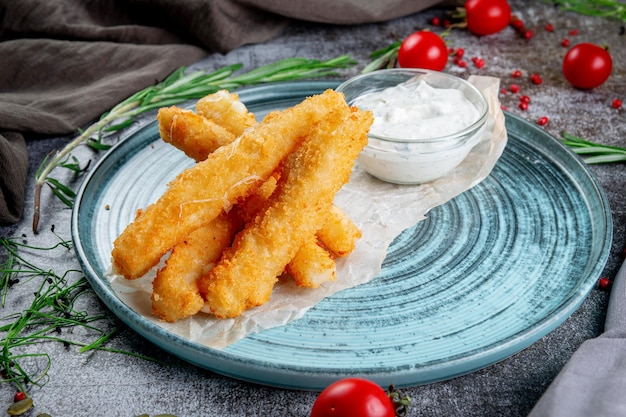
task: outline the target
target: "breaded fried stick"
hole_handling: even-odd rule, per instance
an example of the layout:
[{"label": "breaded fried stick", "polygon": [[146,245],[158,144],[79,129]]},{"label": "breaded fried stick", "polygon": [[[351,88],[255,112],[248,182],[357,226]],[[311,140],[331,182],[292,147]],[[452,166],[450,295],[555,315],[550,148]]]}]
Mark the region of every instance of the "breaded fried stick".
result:
[{"label": "breaded fried stick", "polygon": [[[311,235],[302,245],[288,264],[285,269],[294,280],[299,287],[316,288],[325,282],[334,281],[336,274],[336,267],[335,260],[323,244],[319,242],[317,236]],[[276,189],[278,174],[268,180],[258,189],[256,193],[251,195],[238,205],[238,212],[245,223],[254,222],[256,217],[268,208],[270,204],[269,199]],[[345,241],[346,237],[340,237],[340,240]],[[340,241],[339,246],[344,245]]]},{"label": "breaded fried stick", "polygon": [[285,270],[294,280],[297,286],[308,288],[317,288],[324,283],[336,280],[336,262],[327,249],[319,242],[315,236],[313,236],[305,241],[285,268]]},{"label": "breaded fried stick", "polygon": [[243,197],[268,178],[286,156],[292,152],[308,134],[310,130],[330,113],[348,107],[342,94],[328,90],[321,94],[313,96],[286,110],[272,112],[261,122],[248,129],[232,144],[220,147],[206,159],[181,173],[169,184],[167,189],[157,202],[147,207],[121,234],[114,242],[112,253],[113,270],[129,279],[134,279],[142,276],[154,266],[166,252],[196,229],[210,222],[237,200]]},{"label": "breaded fried stick", "polygon": [[221,90],[215,93],[210,94],[199,100],[196,105],[198,113],[173,106],[159,109],[157,116],[160,134],[163,140],[182,150],[189,156],[198,161],[204,160],[211,153],[221,146],[231,143],[248,128],[257,123],[255,117],[239,99],[238,95],[225,90]]},{"label": "breaded fried stick", "polygon": [[268,209],[236,236],[233,246],[225,251],[221,260],[210,272],[198,281],[198,287],[211,311],[218,317],[236,317],[246,309],[263,304],[268,301],[277,278],[305,241],[316,233],[323,223],[336,193],[348,181],[355,160],[367,141],[367,132],[373,120],[371,113],[354,108],[347,111],[334,111],[319,124],[299,148],[286,158],[277,189],[270,199],[271,203]]},{"label": "breaded fried stick", "polygon": [[198,161],[202,161],[210,154],[220,147],[231,143],[236,140],[237,136],[215,122],[193,112],[193,111],[172,106],[159,109],[157,116],[160,135],[163,140],[181,150],[190,157]]},{"label": "breaded fried stick", "polygon": [[317,233],[317,237],[326,248],[335,257],[342,257],[347,255],[354,250],[356,243],[362,236],[361,231],[348,215],[338,206],[332,204],[323,226]]},{"label": "breaded fried stick", "polygon": [[153,281],[152,304],[152,313],[160,319],[171,322],[194,315],[200,311],[204,305],[204,301],[198,290],[197,279],[210,270],[220,258],[224,249],[230,245],[235,234],[241,226],[241,222],[234,215],[223,213],[206,226],[196,229],[185,239],[175,246],[166,262],[165,267],[158,271]]}]

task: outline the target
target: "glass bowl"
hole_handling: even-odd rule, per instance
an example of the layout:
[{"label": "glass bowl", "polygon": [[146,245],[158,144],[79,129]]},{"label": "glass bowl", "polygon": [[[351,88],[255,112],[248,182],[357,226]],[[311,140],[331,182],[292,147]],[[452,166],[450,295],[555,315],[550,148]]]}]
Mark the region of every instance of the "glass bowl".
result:
[{"label": "glass bowl", "polygon": [[421,69],[396,69],[380,70],[356,76],[342,83],[336,90],[344,94],[347,102],[362,109],[373,111],[375,120],[368,135],[368,143],[359,157],[359,166],[375,177],[388,182],[400,184],[418,184],[428,182],[446,175],[461,163],[480,140],[485,129],[489,105],[482,93],[469,82],[458,77],[440,72]]}]

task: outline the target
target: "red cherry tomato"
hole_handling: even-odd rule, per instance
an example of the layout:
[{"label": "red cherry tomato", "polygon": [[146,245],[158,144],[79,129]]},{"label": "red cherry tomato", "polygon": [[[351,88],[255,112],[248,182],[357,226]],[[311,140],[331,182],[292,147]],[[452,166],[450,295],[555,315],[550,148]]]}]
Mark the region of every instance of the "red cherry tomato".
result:
[{"label": "red cherry tomato", "polygon": [[468,0],[463,4],[466,11],[466,21],[468,30],[477,35],[487,35],[499,32],[508,26],[511,20],[511,10],[510,6],[506,0]]},{"label": "red cherry tomato", "polygon": [[608,51],[602,47],[589,43],[581,43],[571,48],[566,54],[563,61],[562,70],[565,77],[573,86],[582,89],[589,89],[594,88],[604,83],[610,76],[612,69],[612,60]]},{"label": "red cherry tomato", "polygon": [[435,33],[428,31],[417,31],[405,38],[401,44],[398,53],[398,63],[400,67],[407,68],[419,68],[440,71],[444,69],[448,60],[448,52],[445,43],[441,37]]},{"label": "red cherry tomato", "polygon": [[395,417],[395,412],[393,404],[385,391],[379,386],[373,382],[366,379],[358,378],[345,378],[331,384],[325,389],[320,394],[316,400],[311,411],[311,417]]}]

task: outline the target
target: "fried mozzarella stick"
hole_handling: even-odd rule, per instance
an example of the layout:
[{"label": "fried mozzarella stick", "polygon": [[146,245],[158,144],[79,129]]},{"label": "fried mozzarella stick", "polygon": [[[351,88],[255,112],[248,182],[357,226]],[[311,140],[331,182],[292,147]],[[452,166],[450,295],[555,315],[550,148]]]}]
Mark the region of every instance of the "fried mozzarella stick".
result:
[{"label": "fried mozzarella stick", "polygon": [[272,112],[261,122],[246,130],[235,142],[219,148],[206,159],[185,170],[174,179],[157,202],[147,207],[120,235],[113,243],[112,262],[114,270],[128,279],[134,279],[142,276],[158,263],[166,252],[196,229],[210,222],[238,199],[243,197],[268,178],[286,156],[292,152],[304,139],[313,127],[332,112],[347,108],[343,95],[330,89],[321,94],[310,97],[287,110]]},{"label": "fried mozzarella stick", "polygon": [[220,258],[226,247],[230,246],[233,238],[241,226],[241,222],[232,214],[222,214],[206,226],[201,227],[190,233],[188,237],[174,247],[166,262],[165,267],[158,271],[153,281],[152,304],[152,312],[156,317],[169,322],[174,322],[180,319],[194,315],[199,312],[204,305],[204,301],[199,292],[197,285],[197,279],[208,272]]},{"label": "fried mozzarella stick", "polygon": [[193,112],[193,111],[172,106],[159,109],[157,116],[160,135],[163,140],[181,150],[187,155],[197,161],[202,161],[210,154],[220,147],[231,143],[236,140],[237,136],[215,122]]},{"label": "fried mozzarella stick", "polygon": [[268,209],[236,236],[233,246],[225,251],[223,257],[213,269],[198,281],[198,287],[211,311],[218,317],[236,317],[246,309],[262,304],[268,301],[277,278],[305,241],[319,230],[337,192],[349,179],[354,162],[367,141],[367,132],[373,120],[372,114],[355,108],[348,111],[335,111],[318,124],[300,147],[286,158],[277,190],[270,198],[271,202]]},{"label": "fried mozzarella stick", "polygon": [[342,257],[347,255],[353,251],[356,245],[356,241],[360,239],[362,235],[361,231],[348,215],[338,206],[332,204],[323,226],[317,233],[318,238],[335,257]]},{"label": "fried mozzarella stick", "polygon": [[[325,247],[320,243],[315,235],[311,235],[302,245],[291,260],[286,266],[285,270],[294,280],[299,287],[316,288],[325,282],[334,280],[336,275],[336,266],[335,261]],[[240,215],[245,223],[253,223],[256,217],[268,209],[270,203],[269,199],[277,187],[278,175],[276,175],[267,181],[253,194],[240,203],[238,207]]]},{"label": "fried mozzarella stick", "polygon": [[210,94],[200,99],[196,104],[196,110],[198,114],[208,119],[213,121],[226,129],[236,136],[240,135],[247,129],[257,123],[254,114],[248,111],[245,105],[239,100],[239,96],[235,93],[231,93],[226,90],[221,90],[215,93]]}]

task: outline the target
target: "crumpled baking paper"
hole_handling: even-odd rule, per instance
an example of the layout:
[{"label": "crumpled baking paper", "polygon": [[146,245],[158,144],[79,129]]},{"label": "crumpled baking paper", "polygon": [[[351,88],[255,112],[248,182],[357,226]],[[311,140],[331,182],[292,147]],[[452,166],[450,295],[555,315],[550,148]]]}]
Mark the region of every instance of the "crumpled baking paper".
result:
[{"label": "crumpled baking paper", "polygon": [[348,256],[337,260],[336,280],[324,284],[316,289],[299,288],[290,281],[279,281],[275,287],[270,302],[246,311],[238,317],[230,319],[219,319],[204,313],[173,323],[166,323],[151,315],[152,280],[158,267],[144,277],[134,280],[128,280],[109,272],[108,278],[114,291],[126,304],[147,319],[153,321],[169,331],[194,342],[218,349],[222,349],[250,334],[274,327],[284,325],[301,317],[321,300],[339,291],[368,282],[378,276],[389,246],[400,233],[421,221],[431,209],[443,204],[479,183],[488,176],[504,150],[507,140],[504,116],[498,99],[499,81],[496,77],[472,76],[468,80],[483,92],[489,104],[489,118],[482,138],[462,163],[445,177],[420,185],[395,185],[375,179],[356,165],[350,180],[336,196],[335,204],[342,208],[361,229],[362,237],[357,243],[355,250]]}]

